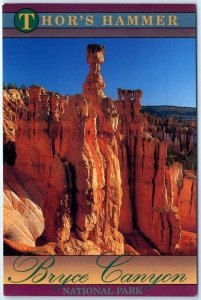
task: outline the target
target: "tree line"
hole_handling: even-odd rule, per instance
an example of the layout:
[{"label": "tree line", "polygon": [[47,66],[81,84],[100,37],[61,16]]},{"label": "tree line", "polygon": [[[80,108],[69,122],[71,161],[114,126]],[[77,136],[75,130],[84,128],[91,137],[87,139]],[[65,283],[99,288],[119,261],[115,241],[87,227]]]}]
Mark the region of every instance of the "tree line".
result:
[{"label": "tree line", "polygon": [[[7,84],[4,82],[3,83],[3,90],[16,89],[24,89],[29,88],[24,84],[20,84],[22,85],[18,86],[14,83],[11,82]],[[32,84],[28,87],[36,87],[36,85]]]}]

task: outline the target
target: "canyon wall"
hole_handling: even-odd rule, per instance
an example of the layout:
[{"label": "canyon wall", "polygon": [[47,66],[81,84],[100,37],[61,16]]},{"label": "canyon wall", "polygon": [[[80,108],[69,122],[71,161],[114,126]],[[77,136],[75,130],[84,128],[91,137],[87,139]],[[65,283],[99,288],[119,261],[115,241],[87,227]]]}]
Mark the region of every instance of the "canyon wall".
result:
[{"label": "canyon wall", "polygon": [[[164,142],[159,142],[159,140],[148,135],[143,130],[143,119],[139,112],[134,110],[134,105],[135,101],[129,100],[130,106],[126,106],[127,99],[116,103],[120,117],[123,121],[119,127],[122,140],[119,151],[120,155],[119,161],[123,161],[122,174],[126,164],[126,169],[127,177],[123,176],[127,181],[122,185],[123,193],[127,199],[123,197],[124,206],[122,206],[122,212],[120,216],[120,228],[124,233],[128,234],[136,229],[145,239],[149,241],[153,248],[155,248],[161,253],[165,254],[169,253],[173,254],[176,253],[180,236],[180,222],[177,208],[174,206],[173,199],[167,195],[166,170],[166,146]],[[130,244],[132,242],[129,234]],[[132,114],[133,110],[136,113]],[[135,245],[135,240],[132,244]]]}]

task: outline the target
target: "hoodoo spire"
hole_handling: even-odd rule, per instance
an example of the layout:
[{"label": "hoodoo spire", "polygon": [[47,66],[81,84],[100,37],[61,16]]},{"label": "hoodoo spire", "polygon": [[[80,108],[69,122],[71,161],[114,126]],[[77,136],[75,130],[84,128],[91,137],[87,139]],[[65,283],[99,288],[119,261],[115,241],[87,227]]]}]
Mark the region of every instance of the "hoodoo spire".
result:
[{"label": "hoodoo spire", "polygon": [[101,65],[104,61],[104,54],[105,50],[104,46],[95,44],[90,44],[87,46],[86,55],[87,63],[89,64],[90,68],[90,69],[85,82],[83,85],[83,96],[87,98],[88,98],[93,95],[97,95],[101,97],[101,98],[105,98],[105,94],[104,94],[103,90],[105,87],[105,83],[100,73]]}]

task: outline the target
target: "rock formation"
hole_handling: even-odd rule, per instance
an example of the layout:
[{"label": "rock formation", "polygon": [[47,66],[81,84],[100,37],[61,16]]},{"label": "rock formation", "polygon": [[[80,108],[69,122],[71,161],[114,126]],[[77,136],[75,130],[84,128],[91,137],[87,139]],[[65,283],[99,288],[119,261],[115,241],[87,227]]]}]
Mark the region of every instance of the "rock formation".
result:
[{"label": "rock formation", "polygon": [[197,222],[196,211],[196,185],[197,187],[196,180],[196,175],[194,171],[188,171],[190,170],[182,172],[184,173],[184,175],[183,186],[180,194],[178,200],[178,207],[180,211],[181,217],[181,225],[183,230],[196,233],[196,227]]},{"label": "rock formation", "polygon": [[196,255],[197,250],[196,247],[196,243],[197,221],[197,211],[196,206],[197,208],[196,195],[196,176],[195,171],[184,171],[184,176],[183,187],[180,194],[178,201],[178,205],[181,217],[181,226],[182,230],[181,234],[180,245],[181,248],[185,249],[185,253],[189,255]]},{"label": "rock formation", "polygon": [[168,118],[169,119],[163,118],[165,119],[144,113],[144,124],[146,129],[152,136],[157,138],[161,140],[161,141],[165,141],[168,149],[168,159],[176,161],[182,163],[184,169],[188,170],[191,169],[196,170],[197,163],[196,159],[197,147],[197,135],[196,120],[184,120]]},{"label": "rock formation", "polygon": [[90,66],[90,68],[89,73],[83,86],[83,96],[87,98],[91,96],[92,95],[97,95],[101,97],[101,98],[105,97],[105,93],[104,95],[103,90],[105,88],[105,84],[103,80],[101,73],[100,75],[101,66],[104,62],[104,46],[93,44],[89,44],[87,48],[86,54],[87,62]]},{"label": "rock formation", "polygon": [[17,241],[23,244],[30,246],[35,246],[35,241],[39,235],[40,236],[44,229],[44,220],[42,212],[39,206],[42,201],[41,192],[37,185],[32,186],[32,181],[29,176],[24,174],[9,166],[4,167],[4,237],[12,241]]},{"label": "rock formation", "polygon": [[[104,82],[100,73],[100,66],[104,61],[104,46],[90,45],[87,48],[87,62],[91,67],[83,87],[83,95],[63,96],[49,92],[41,87],[32,87],[26,90],[26,102],[22,91],[18,92],[23,105],[18,107],[14,124],[17,128],[14,140],[17,155],[13,166],[9,166],[4,174],[5,184],[5,244],[12,250],[28,253],[44,251],[62,255],[97,254],[109,251],[113,254],[120,254],[129,251],[136,255],[173,255],[196,253],[196,199],[195,195],[196,185],[195,173],[183,172],[181,164],[166,165],[167,155],[166,141],[153,136],[153,132],[147,131],[147,127],[153,125],[145,122],[144,114],[140,114],[142,90],[126,90],[118,89],[118,102],[106,97],[103,92]],[[15,220],[19,225],[24,224],[23,233],[16,228],[12,236],[12,225]],[[7,211],[9,206],[13,217],[9,220]],[[12,98],[10,91],[6,91],[7,98]],[[24,213],[30,215],[24,223]],[[23,235],[28,229],[27,238]],[[7,184],[12,177],[12,184]],[[20,209],[15,202],[21,205]],[[20,212],[16,218],[16,212]]]}]

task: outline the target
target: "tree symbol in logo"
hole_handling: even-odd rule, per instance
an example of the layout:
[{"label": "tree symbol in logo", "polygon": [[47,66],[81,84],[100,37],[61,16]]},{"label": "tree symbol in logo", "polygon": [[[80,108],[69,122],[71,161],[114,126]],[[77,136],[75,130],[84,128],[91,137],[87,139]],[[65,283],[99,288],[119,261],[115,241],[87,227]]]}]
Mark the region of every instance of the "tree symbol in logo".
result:
[{"label": "tree symbol in logo", "polygon": [[39,21],[39,18],[37,14],[34,10],[30,9],[22,9],[15,14],[14,21],[16,28],[22,32],[27,33],[28,33],[36,29],[38,25]]}]

